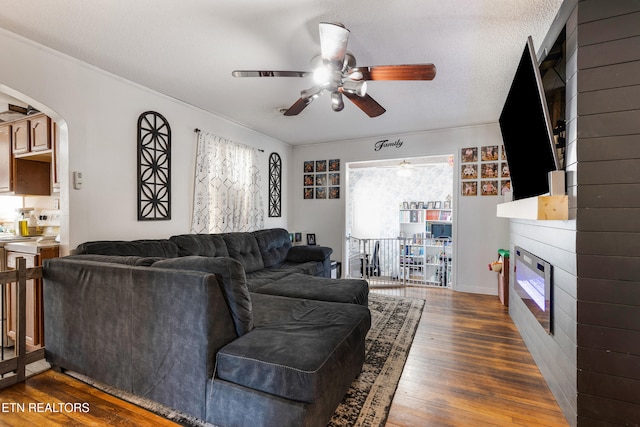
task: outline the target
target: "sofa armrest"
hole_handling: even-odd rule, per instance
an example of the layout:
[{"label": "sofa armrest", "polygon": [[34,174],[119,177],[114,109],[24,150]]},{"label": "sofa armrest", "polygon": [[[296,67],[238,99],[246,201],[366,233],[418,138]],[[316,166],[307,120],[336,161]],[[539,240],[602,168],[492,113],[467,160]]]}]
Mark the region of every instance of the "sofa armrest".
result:
[{"label": "sofa armrest", "polygon": [[44,304],[46,353],[48,361],[54,365],[84,374],[97,380],[158,402],[204,419],[206,415],[202,396],[206,394],[207,380],[213,376],[216,355],[220,348],[237,338],[232,317],[215,275],[201,272],[143,267],[73,259],[55,258],[44,261]]},{"label": "sofa armrest", "polygon": [[329,247],[319,246],[292,246],[288,252],[286,260],[290,262],[297,262],[299,263],[311,261],[323,261],[327,260],[332,253],[333,249]]}]

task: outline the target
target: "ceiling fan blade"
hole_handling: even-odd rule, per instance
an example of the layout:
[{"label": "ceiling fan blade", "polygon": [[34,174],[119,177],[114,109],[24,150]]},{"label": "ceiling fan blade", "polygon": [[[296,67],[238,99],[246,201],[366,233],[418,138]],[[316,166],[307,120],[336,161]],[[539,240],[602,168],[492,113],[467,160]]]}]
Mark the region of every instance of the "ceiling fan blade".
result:
[{"label": "ceiling fan blade", "polygon": [[305,98],[301,97],[290,107],[284,113],[285,116],[293,116],[297,115],[301,112],[303,111],[306,106],[310,104],[313,99],[314,98]]},{"label": "ceiling fan blade", "polygon": [[312,76],[312,72],[296,71],[270,71],[248,70],[234,70],[231,74],[235,77],[303,77]]},{"label": "ceiling fan blade", "polygon": [[341,91],[344,95],[370,117],[376,117],[386,112],[386,110],[376,101],[372,97],[367,94],[361,97],[355,94],[344,91]]},{"label": "ceiling fan blade", "polygon": [[[433,80],[436,75],[436,66],[429,63],[427,64],[388,65],[380,66],[356,67],[350,70],[350,77],[355,80]],[[362,76],[360,78],[358,74]]]},{"label": "ceiling fan blade", "polygon": [[350,31],[340,24],[322,22],[319,24],[319,28],[321,51],[321,55],[324,62],[334,63],[338,70],[342,70],[347,49],[347,44],[350,32]]}]

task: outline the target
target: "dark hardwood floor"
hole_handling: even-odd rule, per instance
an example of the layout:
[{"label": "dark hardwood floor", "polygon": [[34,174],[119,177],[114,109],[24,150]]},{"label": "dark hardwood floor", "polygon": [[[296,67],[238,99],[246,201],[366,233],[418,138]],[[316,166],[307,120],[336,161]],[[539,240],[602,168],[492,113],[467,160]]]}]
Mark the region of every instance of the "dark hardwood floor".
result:
[{"label": "dark hardwood floor", "polygon": [[[497,297],[454,292],[444,289],[407,288],[403,289],[373,289],[372,292],[426,299],[426,305],[386,423],[388,427],[407,426],[568,426],[567,422],[533,361],[509,316],[506,308],[501,305]],[[0,426],[161,426],[173,426],[177,425],[142,409],[52,370],[30,377],[26,382],[0,391]],[[89,410],[81,406],[76,410],[60,410],[59,404],[75,403],[88,403]],[[29,411],[29,404],[38,404],[37,410]]]},{"label": "dark hardwood floor", "polygon": [[567,422],[508,314],[508,308],[503,306],[497,297],[457,292],[445,289],[411,287],[404,289],[375,290],[387,294],[423,298],[427,302],[387,420],[387,427],[410,426],[568,426]]}]

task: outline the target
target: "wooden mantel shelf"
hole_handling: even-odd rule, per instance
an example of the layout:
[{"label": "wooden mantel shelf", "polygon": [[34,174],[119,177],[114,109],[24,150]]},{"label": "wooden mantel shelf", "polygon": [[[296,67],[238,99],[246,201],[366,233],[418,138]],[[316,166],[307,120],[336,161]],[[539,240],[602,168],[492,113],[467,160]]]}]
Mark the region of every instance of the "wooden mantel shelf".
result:
[{"label": "wooden mantel shelf", "polygon": [[532,219],[535,220],[568,220],[568,195],[557,195],[555,196],[541,196],[518,200],[497,205],[497,216],[505,218]]}]

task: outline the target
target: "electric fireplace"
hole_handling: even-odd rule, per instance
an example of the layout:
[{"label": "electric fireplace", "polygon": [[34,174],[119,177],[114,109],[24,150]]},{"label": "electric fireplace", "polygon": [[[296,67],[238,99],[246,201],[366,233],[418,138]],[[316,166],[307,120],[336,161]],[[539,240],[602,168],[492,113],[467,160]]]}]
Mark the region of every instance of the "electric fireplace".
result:
[{"label": "electric fireplace", "polygon": [[551,285],[552,277],[552,267],[549,263],[521,248],[517,246],[515,248],[515,262],[514,269],[515,275],[514,284],[514,288],[517,294],[548,334],[552,334],[552,289]]}]

